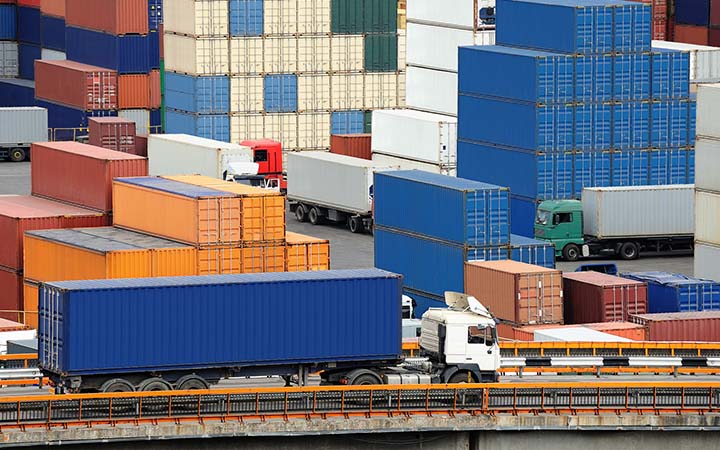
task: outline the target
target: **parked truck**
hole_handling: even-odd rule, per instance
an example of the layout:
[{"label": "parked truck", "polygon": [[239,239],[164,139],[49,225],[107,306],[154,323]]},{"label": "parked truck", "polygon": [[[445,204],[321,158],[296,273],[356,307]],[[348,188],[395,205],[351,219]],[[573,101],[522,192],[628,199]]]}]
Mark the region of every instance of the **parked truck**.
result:
[{"label": "parked truck", "polygon": [[308,220],[314,225],[327,221],[346,224],[352,233],[372,232],[373,180],[375,171],[395,170],[399,167],[383,166],[368,160],[324,152],[295,152],[288,154],[287,162],[288,182],[288,199],[291,211],[301,223]]},{"label": "parked truck", "polygon": [[538,207],[534,228],[536,238],[555,243],[556,255],[568,261],[575,261],[583,257],[598,256],[615,256],[625,260],[637,259],[642,252],[691,251],[693,247],[694,225],[694,185],[668,185],[661,186],[583,188],[582,201],[570,200],[544,201]]},{"label": "parked truck", "polygon": [[32,107],[13,107],[9,108],[0,108],[0,159],[8,159],[14,162],[24,161],[30,157],[30,150],[32,142],[43,142],[48,141],[48,114],[46,108]]},{"label": "parked truck", "polygon": [[422,317],[420,344],[426,359],[405,362],[402,352],[402,276],[377,269],[140,279],[81,281],[42,283],[39,288],[39,368],[50,378],[58,393],[94,391],[113,392],[205,389],[226,377],[281,376],[290,384],[306,385],[309,373],[321,371],[322,383],[348,385],[442,383],[496,381],[500,358],[493,316],[480,304],[463,294],[447,294],[450,309],[431,309]]}]

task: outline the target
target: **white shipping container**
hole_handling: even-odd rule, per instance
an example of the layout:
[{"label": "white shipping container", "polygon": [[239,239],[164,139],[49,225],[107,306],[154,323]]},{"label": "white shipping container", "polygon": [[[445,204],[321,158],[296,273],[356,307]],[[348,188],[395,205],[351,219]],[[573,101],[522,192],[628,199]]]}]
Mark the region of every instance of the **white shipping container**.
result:
[{"label": "white shipping container", "polygon": [[196,38],[165,33],[165,60],[166,70],[193,75],[226,75],[230,72],[229,61],[229,38]]},{"label": "white shipping container", "polygon": [[237,114],[230,117],[231,131],[231,142],[240,142],[246,140],[255,140],[265,138],[264,127],[264,117],[260,114]]},{"label": "white shipping container", "polygon": [[331,32],[331,0],[297,0],[297,32],[301,34],[322,34]]},{"label": "white shipping container", "polygon": [[14,41],[0,41],[0,77],[9,77],[13,78],[19,76],[18,47],[18,43]]},{"label": "white shipping container", "polygon": [[136,126],[136,133],[144,135],[150,134],[150,114],[149,110],[141,109],[130,109],[126,110],[121,110],[118,112],[118,116],[135,122]]},{"label": "white shipping container", "polygon": [[652,47],[656,48],[676,50],[684,51],[688,51],[690,56],[690,83],[715,83],[720,82],[720,48],[714,47],[676,42],[660,41],[652,40]]},{"label": "white shipping container", "polygon": [[230,104],[231,112],[247,113],[254,112],[262,112],[264,109],[264,78],[261,76],[243,76],[239,77],[230,77]]},{"label": "white shipping container", "polygon": [[360,35],[333,35],[331,38],[331,71],[336,72],[341,72],[360,71],[364,69],[364,36]]},{"label": "white shipping container", "polygon": [[534,332],[534,341],[537,342],[632,342],[629,339],[614,335],[583,327],[567,327],[563,328],[555,328],[536,330]]},{"label": "white shipping container", "polygon": [[455,73],[421,68],[408,66],[406,74],[406,105],[411,108],[442,114],[457,116],[457,74]]},{"label": "white shipping container", "polygon": [[720,114],[720,84],[703,84],[698,87],[697,98],[696,129],[697,137],[701,136],[714,137],[720,140],[720,122],[717,118]]},{"label": "white shipping container", "polygon": [[476,31],[413,23],[407,23],[407,30],[408,43],[407,48],[407,65],[430,68],[454,72],[458,71],[458,47],[477,45],[495,45],[495,30]]},{"label": "white shipping container", "polygon": [[314,203],[344,211],[362,214],[370,214],[372,207],[372,191],[374,171],[393,170],[389,167],[378,167],[371,161],[323,152],[292,152],[287,155],[288,198],[293,200]]},{"label": "white shipping container", "polygon": [[41,60],[66,60],[67,58],[65,52],[43,48],[41,51]]},{"label": "white shipping container", "polygon": [[694,249],[694,276],[698,278],[720,281],[720,246],[708,244],[696,241]]},{"label": "white shipping container", "polygon": [[310,74],[306,75],[298,75],[298,111],[328,111],[331,107],[331,79],[330,75],[322,74]]},{"label": "white shipping container", "polygon": [[297,49],[298,39],[294,37],[270,37],[263,39],[263,46],[264,50],[262,58],[264,58],[263,65],[264,69],[262,71],[266,73],[293,73],[298,71],[298,64]]},{"label": "white shipping container", "polygon": [[381,166],[396,166],[402,170],[416,170],[456,177],[457,175],[457,167],[454,165],[449,165],[435,164],[409,159],[373,152],[371,160]]},{"label": "white shipping container", "polygon": [[698,136],[695,145],[695,186],[699,189],[715,191],[720,192],[720,137],[716,139],[700,136]]},{"label": "white shipping container", "polygon": [[294,150],[298,148],[298,115],[295,113],[285,113],[281,114],[266,114],[264,117],[264,126],[265,138],[271,139],[281,142],[284,150]]},{"label": "white shipping container", "polygon": [[399,89],[399,78],[404,75],[397,73],[366,73],[364,76],[364,101],[363,108],[395,108],[399,106],[404,106],[400,102],[398,95]]},{"label": "white shipping container", "polygon": [[297,150],[301,151],[310,150],[324,150],[329,149],[330,141],[331,113],[319,112],[317,113],[302,113],[298,115],[298,127]]},{"label": "white shipping container", "polygon": [[411,110],[381,110],[372,112],[372,136],[371,147],[373,152],[431,164],[435,166],[442,166],[455,167],[457,163],[457,119],[454,117]]},{"label": "white shipping container", "polygon": [[263,0],[262,6],[263,10],[263,33],[267,35],[292,35],[298,33],[297,0]]},{"label": "white shipping container", "polygon": [[684,236],[694,234],[694,185],[668,185],[660,186],[611,187],[593,188],[583,188],[582,203],[584,222],[584,234],[602,239],[618,237]]},{"label": "white shipping container", "polygon": [[322,73],[330,71],[330,50],[331,38],[328,36],[300,36],[297,44],[298,48],[298,71],[308,73]]},{"label": "white shipping container", "polygon": [[331,108],[337,110],[350,110],[363,109],[365,87],[364,89],[364,74],[360,73],[350,73],[346,74],[331,74]]},{"label": "white shipping container", "polygon": [[[230,70],[231,74],[238,75],[260,74],[265,72],[265,51],[264,47],[267,40],[263,38],[255,37],[251,38],[230,38],[230,55],[231,61]],[[275,53],[270,53],[267,67],[284,67],[280,61],[280,57],[275,58]],[[293,56],[291,60],[286,64],[295,64],[296,58]]]},{"label": "white shipping container", "polygon": [[229,34],[228,23],[228,0],[173,0],[164,2],[163,9],[164,31],[193,36],[225,36]]},{"label": "white shipping container", "polygon": [[407,39],[406,30],[398,30],[398,70],[403,72],[406,68],[407,64],[407,59],[406,55],[407,51]]},{"label": "white shipping container", "polygon": [[445,25],[457,28],[474,29],[483,28],[479,18],[479,14],[481,9],[495,6],[495,0],[444,0],[441,5],[437,1],[431,0],[409,0],[407,6],[407,21],[410,22]]},{"label": "white shipping container", "polygon": [[695,240],[703,242],[718,245],[720,245],[720,192],[713,193],[705,191],[697,190],[695,194]]},{"label": "white shipping container", "polygon": [[254,161],[252,151],[249,147],[183,134],[151,134],[148,141],[148,154],[149,174],[153,176],[174,175],[190,175],[197,174],[209,177],[223,179],[225,171],[229,169],[231,163],[250,163]]},{"label": "white shipping container", "polygon": [[45,108],[35,107],[11,107],[7,108],[0,108],[0,145],[30,144],[34,142],[43,142],[48,140],[48,113]]}]

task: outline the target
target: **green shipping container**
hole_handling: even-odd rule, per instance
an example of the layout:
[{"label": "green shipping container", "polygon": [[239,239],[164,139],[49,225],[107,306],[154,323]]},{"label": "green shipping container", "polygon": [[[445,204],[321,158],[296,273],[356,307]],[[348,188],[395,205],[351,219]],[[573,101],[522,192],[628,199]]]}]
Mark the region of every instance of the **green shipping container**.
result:
[{"label": "green shipping container", "polygon": [[331,32],[337,34],[360,34],[383,33],[397,33],[397,0],[331,0]]},{"label": "green shipping container", "polygon": [[364,119],[363,128],[364,128],[363,132],[366,133],[371,133],[372,131],[372,111],[365,111],[364,114]]},{"label": "green shipping container", "polygon": [[363,6],[363,0],[332,0],[331,5],[331,32],[337,34],[362,34],[364,29]]},{"label": "green shipping container", "polygon": [[365,33],[397,33],[397,0],[364,0],[364,29]]},{"label": "green shipping container", "polygon": [[369,34],[365,36],[365,54],[364,56],[365,70],[373,72],[392,72],[397,71],[398,65],[398,45],[397,34]]}]

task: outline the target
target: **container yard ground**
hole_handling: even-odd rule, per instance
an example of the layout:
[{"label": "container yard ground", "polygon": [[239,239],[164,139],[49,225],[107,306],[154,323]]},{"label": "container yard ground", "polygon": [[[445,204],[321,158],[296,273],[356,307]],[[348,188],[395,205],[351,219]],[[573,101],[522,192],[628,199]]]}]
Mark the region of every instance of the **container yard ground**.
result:
[{"label": "container yard ground", "polygon": [[[373,266],[373,251],[372,236],[364,234],[354,234],[342,226],[326,225],[314,226],[309,223],[300,223],[288,212],[287,230],[331,240],[331,268],[336,269],[365,268]],[[617,261],[620,270],[625,272],[636,271],[659,271],[676,272],[691,276],[693,272],[693,257],[674,255],[673,256],[644,258],[633,261]],[[21,195],[30,195],[30,163],[20,163],[0,162],[0,195],[16,194]],[[559,262],[557,268],[566,271],[572,271],[581,263],[567,263]],[[595,260],[589,260],[584,262],[595,262]]]}]

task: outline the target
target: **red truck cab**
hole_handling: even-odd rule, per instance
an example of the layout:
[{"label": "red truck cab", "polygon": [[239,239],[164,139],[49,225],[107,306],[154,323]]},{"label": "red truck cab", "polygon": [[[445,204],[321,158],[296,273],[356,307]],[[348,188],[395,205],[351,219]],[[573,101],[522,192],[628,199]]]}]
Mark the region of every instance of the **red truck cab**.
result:
[{"label": "red truck cab", "polygon": [[281,191],[285,192],[287,189],[287,181],[283,173],[282,144],[276,141],[268,139],[261,139],[257,140],[247,140],[240,142],[240,145],[250,147],[253,151],[253,161],[258,164],[258,175],[264,175],[267,180],[274,179],[278,180]]}]

